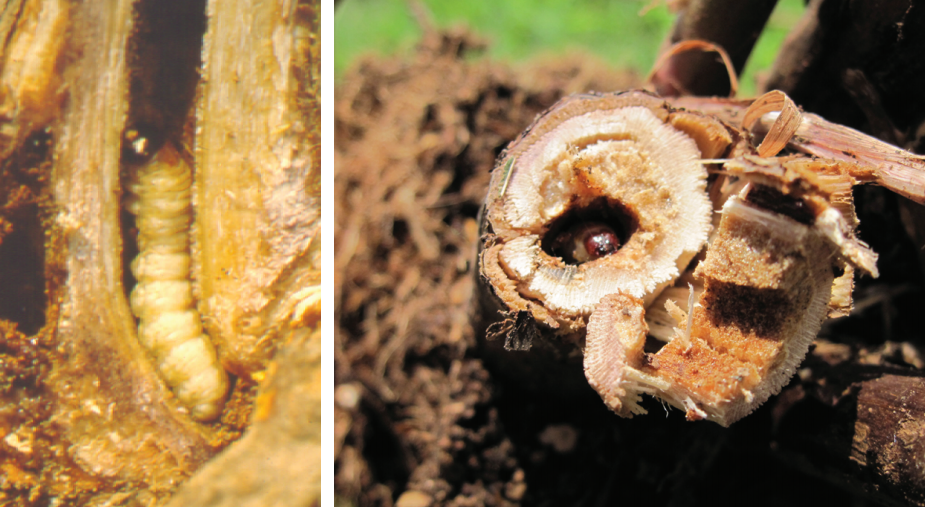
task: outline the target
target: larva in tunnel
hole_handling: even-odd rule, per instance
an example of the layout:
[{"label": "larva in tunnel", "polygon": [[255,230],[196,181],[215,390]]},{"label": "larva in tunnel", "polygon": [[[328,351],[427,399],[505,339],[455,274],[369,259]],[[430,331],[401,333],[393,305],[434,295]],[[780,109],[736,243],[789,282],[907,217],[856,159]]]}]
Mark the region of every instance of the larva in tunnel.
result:
[{"label": "larva in tunnel", "polygon": [[190,238],[192,170],[170,143],[163,146],[150,160],[136,167],[127,186],[126,209],[136,217],[138,254],[130,265],[137,282],[130,295],[131,308],[138,320],[138,339],[154,360],[157,369],[166,383],[194,418],[201,421],[212,420],[220,414],[228,386],[227,376],[218,360],[214,346],[204,331],[194,299],[190,277]]}]

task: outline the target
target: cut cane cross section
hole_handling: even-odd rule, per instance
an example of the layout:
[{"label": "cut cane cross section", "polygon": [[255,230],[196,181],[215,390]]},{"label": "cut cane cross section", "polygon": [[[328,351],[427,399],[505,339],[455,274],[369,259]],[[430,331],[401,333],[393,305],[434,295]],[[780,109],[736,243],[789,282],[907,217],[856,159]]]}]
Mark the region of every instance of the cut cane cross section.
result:
[{"label": "cut cane cross section", "polygon": [[[728,147],[730,139],[718,123],[689,113],[671,113],[664,101],[641,92],[618,95],[572,97],[548,113],[505,153],[502,171],[494,173],[486,216],[493,230],[493,243],[482,252],[483,268],[496,292],[511,309],[531,311],[534,318],[554,328],[581,326],[601,298],[617,291],[649,300],[673,282],[705,243],[711,230],[713,208],[706,192],[707,171],[700,162],[706,149],[712,156]],[[586,222],[623,231],[618,245],[604,250],[610,255],[594,256],[586,262],[576,262],[557,254],[554,245],[572,228],[580,230]],[[699,138],[684,133],[699,122]]]}]

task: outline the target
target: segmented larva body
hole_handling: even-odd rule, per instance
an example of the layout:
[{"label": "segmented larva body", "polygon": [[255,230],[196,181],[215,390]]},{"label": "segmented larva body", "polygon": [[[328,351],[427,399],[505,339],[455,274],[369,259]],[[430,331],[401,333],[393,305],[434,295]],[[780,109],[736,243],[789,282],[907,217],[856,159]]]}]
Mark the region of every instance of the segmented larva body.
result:
[{"label": "segmented larva body", "polygon": [[193,417],[199,420],[210,420],[221,412],[227,388],[227,377],[219,362],[213,345],[205,334],[193,299],[190,274],[189,235],[191,213],[190,190],[192,179],[191,169],[172,146],[166,144],[151,160],[138,167],[128,187],[127,210],[136,216],[139,254],[130,265],[137,282],[130,296],[132,312],[139,318],[138,339],[151,354],[162,377]]}]

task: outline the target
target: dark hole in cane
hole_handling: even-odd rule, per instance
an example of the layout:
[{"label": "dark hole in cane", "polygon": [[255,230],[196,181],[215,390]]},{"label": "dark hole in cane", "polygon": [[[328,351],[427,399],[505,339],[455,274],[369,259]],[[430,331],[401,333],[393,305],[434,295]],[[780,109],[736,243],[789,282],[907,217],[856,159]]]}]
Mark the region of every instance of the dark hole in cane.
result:
[{"label": "dark hole in cane", "polygon": [[592,202],[588,206],[572,208],[551,223],[541,243],[541,247],[549,255],[562,258],[565,263],[575,265],[595,260],[615,253],[630,240],[637,227],[638,221],[633,213],[617,201],[601,198]]}]

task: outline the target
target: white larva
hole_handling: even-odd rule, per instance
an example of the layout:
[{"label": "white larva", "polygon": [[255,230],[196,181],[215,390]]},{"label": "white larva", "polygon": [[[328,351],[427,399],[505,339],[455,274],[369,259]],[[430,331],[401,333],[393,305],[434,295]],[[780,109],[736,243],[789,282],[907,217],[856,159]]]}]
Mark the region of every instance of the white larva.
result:
[{"label": "white larva", "polygon": [[170,144],[163,147],[152,159],[137,168],[128,187],[127,210],[136,216],[139,254],[130,265],[137,282],[130,296],[132,312],[139,318],[138,339],[153,357],[161,376],[194,418],[204,421],[211,420],[221,413],[228,385],[227,378],[210,340],[204,333],[192,293],[189,249],[191,169]]}]

